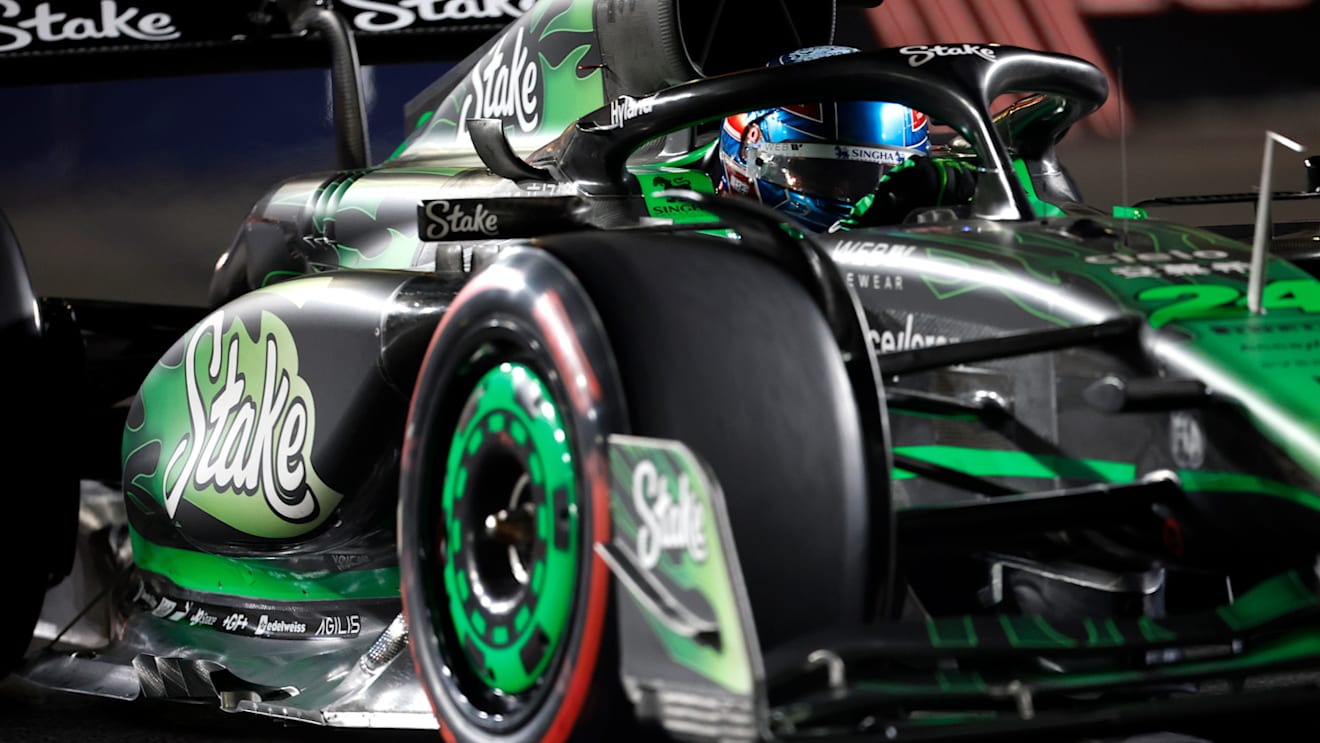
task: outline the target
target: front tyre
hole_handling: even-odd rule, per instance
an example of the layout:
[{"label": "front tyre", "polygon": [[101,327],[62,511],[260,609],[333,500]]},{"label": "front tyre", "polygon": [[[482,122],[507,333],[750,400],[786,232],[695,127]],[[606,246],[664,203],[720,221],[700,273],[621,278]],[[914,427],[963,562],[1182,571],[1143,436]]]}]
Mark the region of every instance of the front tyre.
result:
[{"label": "front tyre", "polygon": [[511,251],[467,285],[451,305],[432,340],[417,383],[406,432],[399,507],[401,584],[415,663],[447,740],[563,741],[574,731],[590,734],[630,707],[619,692],[614,630],[607,620],[609,575],[592,546],[610,539],[606,434],[626,428],[614,365],[593,307],[569,272],[545,252]]},{"label": "front tyre", "polygon": [[5,215],[0,211],[0,359],[0,386],[10,393],[5,410],[20,435],[11,438],[0,457],[10,498],[6,502],[6,517],[20,529],[35,533],[37,539],[8,538],[0,541],[0,563],[6,567],[5,606],[0,613],[0,679],[19,667],[29,650],[47,590],[70,571],[78,528],[79,487],[77,467],[70,466],[69,447],[81,430],[82,342],[70,312],[63,303],[41,300],[34,292],[18,241]]}]

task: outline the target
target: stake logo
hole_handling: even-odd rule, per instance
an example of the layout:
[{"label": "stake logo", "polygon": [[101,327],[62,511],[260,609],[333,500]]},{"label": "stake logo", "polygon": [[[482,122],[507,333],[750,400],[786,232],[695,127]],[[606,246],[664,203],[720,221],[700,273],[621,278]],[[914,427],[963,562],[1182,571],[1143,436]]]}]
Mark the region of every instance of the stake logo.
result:
[{"label": "stake logo", "polygon": [[171,16],[160,12],[145,13],[138,7],[128,6],[121,10],[116,0],[101,0],[99,17],[71,17],[66,13],[56,11],[50,2],[39,3],[32,9],[30,17],[23,18],[23,6],[16,0],[0,0],[0,19],[9,20],[19,18],[14,24],[0,24],[0,53],[24,49],[35,43],[73,42],[89,40],[127,39],[148,42],[161,42],[180,38],[180,33]]},{"label": "stake logo", "polygon": [[486,19],[504,20],[520,17],[534,4],[534,0],[400,0],[396,2],[385,2],[378,0],[340,0],[341,5],[359,10],[351,19],[356,29],[367,32],[383,32],[401,30],[422,22],[459,21]]},{"label": "stake logo", "polygon": [[653,461],[643,460],[635,465],[632,476],[632,495],[635,509],[642,523],[637,533],[637,553],[642,564],[647,570],[656,568],[663,550],[685,550],[693,562],[704,563],[708,555],[705,531],[705,512],[702,504],[694,493],[688,474],[679,474],[675,492],[671,491],[670,478],[660,475]]},{"label": "stake logo", "polygon": [[487,210],[485,205],[478,203],[471,212],[466,211],[461,204],[443,200],[427,202],[425,208],[424,239],[431,241],[441,241],[453,235],[470,237],[477,236],[492,236],[499,233],[499,221],[497,215]]},{"label": "stake logo", "polygon": [[[457,71],[453,84],[437,87],[418,102],[417,128],[407,140],[407,152],[449,151],[466,146],[472,138],[468,123],[473,119],[498,119],[505,135],[517,149],[539,147],[582,116],[605,105],[604,88],[605,72],[595,33],[595,3],[576,0],[503,0],[470,0],[466,3],[429,1],[429,5],[452,15],[465,8],[467,13],[517,12],[520,17],[505,26],[481,55]],[[400,23],[398,14],[387,17],[382,7],[372,23]],[[423,3],[413,0],[412,8],[420,13]],[[409,1],[377,4],[409,6]]]},{"label": "stake logo", "polygon": [[931,61],[937,57],[962,56],[978,56],[985,60],[992,62],[996,60],[995,50],[989,47],[975,44],[963,44],[959,45],[914,45],[902,47],[899,51],[902,55],[907,56],[910,67],[919,67]]},{"label": "stake logo", "polygon": [[[238,323],[224,333],[224,312],[216,312],[202,322],[187,343],[184,365],[188,429],[171,454],[165,468],[165,508],[170,517],[174,517],[182,500],[217,494],[231,499],[261,496],[266,509],[284,522],[301,523],[315,519],[322,511],[308,477],[313,413],[306,385],[296,374],[296,352],[285,328],[269,314],[257,343],[247,340]],[[253,504],[246,500],[236,507],[250,513]],[[230,518],[231,525],[247,519]]]},{"label": "stake logo", "polygon": [[470,89],[459,106],[458,137],[468,137],[466,122],[471,118],[497,118],[509,123],[515,123],[520,133],[534,132],[539,125],[542,106],[539,65],[529,60],[529,51],[524,41],[525,29],[520,28],[513,37],[511,48],[507,39],[475,65],[467,80]]}]

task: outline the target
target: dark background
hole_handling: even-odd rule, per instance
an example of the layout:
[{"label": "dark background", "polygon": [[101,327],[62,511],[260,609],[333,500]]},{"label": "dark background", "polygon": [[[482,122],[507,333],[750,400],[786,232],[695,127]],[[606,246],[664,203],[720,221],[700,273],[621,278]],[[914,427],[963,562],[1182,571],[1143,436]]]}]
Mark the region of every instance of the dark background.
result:
[{"label": "dark background", "polygon": [[[7,213],[24,247],[36,289],[43,294],[201,305],[213,264],[253,202],[284,176],[335,167],[325,71],[303,70],[35,86],[0,76],[0,208]],[[1097,13],[1095,0],[890,0],[883,7],[840,24],[839,41],[856,45],[1015,40],[991,32],[994,18],[1025,17],[1030,27],[1017,30],[1057,41],[1059,26],[1074,11],[1084,30],[1081,47],[1061,47],[1111,69],[1116,96],[1108,114],[1119,127],[1083,126],[1068,135],[1060,150],[1088,200],[1102,206],[1162,195],[1248,191],[1258,183],[1265,131],[1271,129],[1320,150],[1320,5],[1308,1],[1284,11],[1192,12],[1182,2],[1152,0],[1142,13]],[[13,686],[0,684],[0,740],[335,740],[419,740],[407,734],[379,738],[363,733],[282,726],[260,718],[229,716],[209,709],[132,705],[84,697],[48,696]],[[374,162],[389,155],[404,135],[403,105],[447,67],[438,63],[370,67],[368,112]],[[1304,183],[1300,156],[1276,148],[1276,189],[1300,189]],[[1219,207],[1210,212],[1180,211],[1166,216],[1204,222],[1251,221],[1251,207]],[[1280,204],[1280,216],[1303,211]],[[909,11],[904,19],[891,16],[900,7]]]},{"label": "dark background", "polygon": [[[335,167],[326,71],[303,69],[75,84],[0,87],[0,205],[19,234],[38,293],[203,305],[210,268],[255,200],[284,176]],[[1320,65],[1315,52],[1320,31],[1320,4],[1303,0],[1250,1],[1082,0],[891,0],[875,9],[842,17],[837,41],[862,46],[950,41],[1037,42],[1035,46],[1083,55],[1111,72],[1115,94],[1107,108],[1069,134],[1060,150],[1088,201],[1103,206],[1172,194],[1250,191],[1257,184],[1267,128],[1320,150]],[[438,63],[378,65],[367,69],[373,162],[388,156],[403,138],[403,104],[448,67]],[[1301,156],[1277,149],[1275,188],[1300,189],[1304,184]],[[1210,213],[1187,210],[1158,214],[1188,221],[1253,221],[1250,207],[1222,207]],[[1233,12],[1194,12],[1186,8],[1208,4],[1240,9]],[[1277,214],[1290,218],[1298,209],[1285,203]],[[1297,6],[1271,12],[1260,7],[1281,4]]]},{"label": "dark background", "polygon": [[[1103,109],[1070,132],[1059,148],[1064,162],[1079,181],[1086,201],[1103,206],[1168,195],[1251,191],[1259,184],[1265,132],[1270,129],[1311,147],[1303,156],[1275,148],[1275,190],[1299,190],[1306,184],[1301,158],[1320,153],[1320,68],[1316,56],[1320,34],[1320,5],[1312,0],[922,0],[916,3],[890,0],[868,14],[873,35],[888,45],[982,40],[1074,54],[1094,62],[1110,75],[1111,98]],[[1199,223],[1253,222],[1251,207],[1220,207],[1216,209],[1162,210],[1157,216]],[[1279,205],[1275,216],[1299,219],[1304,213],[1293,205]]]},{"label": "dark background", "polygon": [[[201,305],[204,301],[210,267],[229,242],[250,206],[280,179],[303,172],[335,169],[336,164],[327,71],[295,70],[0,89],[0,140],[9,144],[0,149],[0,207],[8,214],[26,254],[36,290],[43,294]],[[445,63],[376,66],[367,69],[368,113],[373,163],[387,157],[403,138],[403,104],[449,67]]]}]

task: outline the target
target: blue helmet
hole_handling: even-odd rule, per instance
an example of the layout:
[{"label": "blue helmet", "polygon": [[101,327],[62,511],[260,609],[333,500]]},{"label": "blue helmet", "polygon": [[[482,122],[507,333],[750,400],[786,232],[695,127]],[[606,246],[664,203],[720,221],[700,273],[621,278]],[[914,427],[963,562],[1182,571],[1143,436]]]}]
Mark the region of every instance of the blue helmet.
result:
[{"label": "blue helmet", "polygon": [[[929,151],[928,117],[902,104],[873,101],[841,101],[785,106],[726,117],[721,128],[719,145],[723,176],[719,189],[724,192],[752,197],[791,216],[813,231],[825,231],[852,212],[854,203],[874,190],[883,174],[913,155]],[[857,52],[856,48],[841,46],[816,46],[792,52],[771,62],[771,66]]]}]

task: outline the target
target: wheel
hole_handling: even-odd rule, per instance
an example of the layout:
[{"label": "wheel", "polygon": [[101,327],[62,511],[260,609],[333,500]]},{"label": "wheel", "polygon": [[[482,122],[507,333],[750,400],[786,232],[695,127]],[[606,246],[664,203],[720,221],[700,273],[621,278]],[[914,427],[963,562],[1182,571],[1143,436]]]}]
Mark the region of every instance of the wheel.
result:
[{"label": "wheel", "polygon": [[415,661],[447,740],[563,741],[571,731],[598,731],[629,708],[620,693],[612,627],[608,621],[608,572],[592,548],[610,537],[605,435],[624,426],[613,365],[590,304],[562,265],[537,250],[502,256],[500,263],[474,278],[450,306],[433,339],[417,381],[406,433],[400,495],[401,586]]},{"label": "wheel", "polygon": [[871,503],[857,404],[843,362],[824,317],[806,290],[778,268],[740,245],[718,238],[639,233],[626,238],[604,233],[542,240],[542,246],[564,262],[582,284],[602,317],[623,386],[632,434],[683,441],[711,466],[722,489],[760,644],[767,650],[823,627],[860,623],[866,619],[866,587],[883,582],[883,566],[871,565],[872,543],[885,537],[871,532],[872,514],[887,515],[889,503]]},{"label": "wheel", "polygon": [[[619,712],[633,713],[618,693],[617,629],[608,623],[608,574],[590,544],[610,540],[605,436],[615,432],[682,440],[710,464],[722,488],[762,648],[773,647],[825,626],[863,621],[870,518],[860,423],[846,372],[824,317],[805,290],[772,264],[718,239],[636,234],[624,244],[604,233],[542,240],[538,248],[507,251],[460,292],[438,327],[416,384],[405,443],[399,512],[402,586],[415,661],[448,739],[564,740],[572,730],[591,740],[618,737]],[[536,566],[570,578],[548,593],[537,589]],[[553,478],[530,463],[566,457],[576,465]],[[574,556],[552,564],[556,540]],[[565,503],[574,519],[549,519]],[[514,436],[514,421],[528,434]]]},{"label": "wheel", "polygon": [[6,404],[10,419],[21,424],[21,433],[5,445],[3,460],[8,486],[15,496],[9,500],[9,519],[25,528],[40,530],[40,539],[0,539],[0,564],[8,568],[5,609],[0,614],[0,678],[15,670],[28,650],[47,589],[70,570],[77,526],[78,482],[73,469],[56,457],[70,455],[60,447],[76,446],[80,431],[75,419],[77,388],[62,386],[74,377],[73,366],[81,363],[80,349],[71,320],[58,304],[43,305],[35,295],[18,242],[4,214],[0,213],[0,332],[0,355],[7,361],[0,366],[0,386],[14,392]]}]

